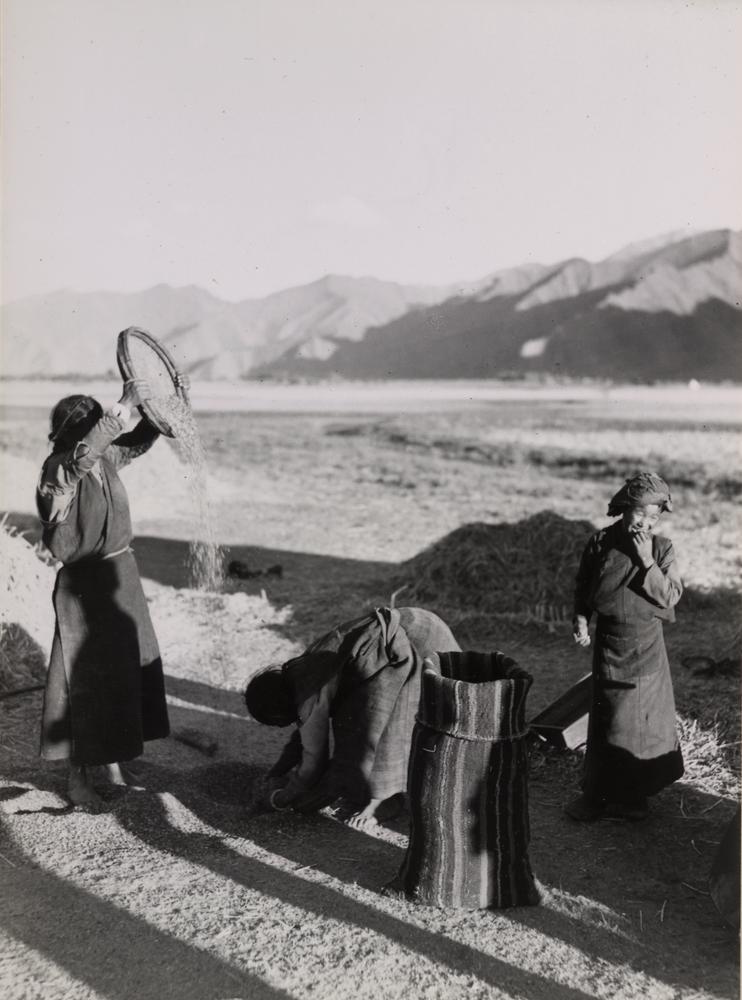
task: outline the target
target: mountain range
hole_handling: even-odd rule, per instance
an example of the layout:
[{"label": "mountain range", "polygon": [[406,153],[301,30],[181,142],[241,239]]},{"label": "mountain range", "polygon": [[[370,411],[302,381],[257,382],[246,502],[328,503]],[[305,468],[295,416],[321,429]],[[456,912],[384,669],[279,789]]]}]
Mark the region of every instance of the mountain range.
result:
[{"label": "mountain range", "polygon": [[228,302],[201,288],[159,285],[138,293],[60,291],[18,300],[3,306],[0,374],[12,377],[102,376],[115,370],[115,333],[130,325],[145,327],[168,347],[178,364],[196,378],[464,378],[515,377],[533,374],[630,380],[742,380],[742,232],[715,230],[690,234],[670,234],[631,245],[596,263],[575,257],[552,265],[533,263],[502,270],[468,283],[439,286],[412,286],[370,278],[331,276],[258,299]]}]

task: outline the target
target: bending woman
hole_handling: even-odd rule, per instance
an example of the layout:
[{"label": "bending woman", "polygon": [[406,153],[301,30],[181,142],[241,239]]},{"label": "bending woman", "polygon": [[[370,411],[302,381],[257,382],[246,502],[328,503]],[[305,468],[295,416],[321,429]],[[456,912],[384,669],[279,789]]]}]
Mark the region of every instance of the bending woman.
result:
[{"label": "bending woman", "polygon": [[382,801],[406,790],[412,733],[419,702],[423,661],[445,651],[461,650],[447,625],[436,615],[420,608],[379,608],[364,617],[340,625],[313,643],[302,655],[283,664],[264,668],[248,683],[244,697],[250,714],[259,722],[273,726],[298,726],[269,775],[271,806],[309,811],[322,808],[342,796],[354,803],[350,824],[358,827],[373,819]]},{"label": "bending woman", "polygon": [[123,434],[134,407],[150,395],[146,381],[126,381],[120,401],[105,411],[94,397],[83,395],[66,396],[52,409],[50,437],[54,448],[42,467],[36,497],[44,544],[62,565],[58,572],[53,597],[56,625],[45,691],[42,719],[41,756],[48,760],[69,760],[68,796],[74,805],[98,805],[101,801],[92,787],[89,766],[109,764],[109,777],[117,783],[123,780],[118,764],[141,755],[144,741],[167,736],[169,729],[161,658],[131,546],[132,530],[127,495],[117,471],[151,447],[159,433],[143,418],[129,434]]}]

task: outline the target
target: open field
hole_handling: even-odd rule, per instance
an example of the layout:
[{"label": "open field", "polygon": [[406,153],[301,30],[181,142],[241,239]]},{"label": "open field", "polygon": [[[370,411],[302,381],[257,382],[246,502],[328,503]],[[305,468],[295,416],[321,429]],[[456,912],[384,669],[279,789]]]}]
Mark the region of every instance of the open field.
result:
[{"label": "open field", "polygon": [[[713,423],[719,421],[739,424],[742,419],[742,393],[737,385],[699,385],[671,384],[654,386],[605,384],[588,382],[543,384],[524,382],[482,380],[412,381],[397,380],[374,382],[334,382],[289,384],[259,381],[195,381],[191,388],[191,401],[196,412],[304,412],[325,413],[433,411],[502,402],[545,402],[590,404],[587,408],[610,419],[646,418],[650,420],[688,419],[690,409],[696,422]],[[81,391],[80,382],[67,379],[43,380],[10,379],[0,381],[0,402],[9,406],[39,406],[47,408],[64,395]],[[84,390],[104,400],[114,397],[121,383],[113,380],[86,382]]]},{"label": "open field", "polygon": [[[62,772],[35,758],[38,694],[0,701],[0,980],[9,998],[304,998],[510,998],[581,1000],[588,997],[729,998],[738,996],[737,936],[721,922],[704,884],[718,842],[739,798],[739,677],[733,672],[699,672],[697,663],[722,660],[739,631],[742,393],[734,388],[446,385],[387,383],[374,386],[195,386],[193,396],[209,466],[209,486],[217,541],[257,571],[281,564],[282,574],[229,582],[221,595],[191,590],[186,567],[187,543],[196,530],[188,470],[164,441],[125,472],[137,537],[135,547],[165,661],[174,730],[193,727],[219,744],[213,757],[173,739],[151,744],[139,766],[142,790],[111,796],[107,813],[93,817],[65,809]],[[253,791],[285,735],[248,721],[238,695],[251,671],[266,662],[288,657],[337,620],[353,616],[405,583],[414,589],[418,553],[466,525],[513,525],[550,511],[568,527],[580,520],[602,525],[608,499],[625,477],[642,466],[660,470],[673,487],[676,510],[661,528],[674,540],[687,588],[675,625],[666,629],[687,768],[683,780],[657,797],[645,824],[577,827],[560,810],[579,780],[580,755],[533,748],[531,780],[532,864],[544,896],[541,907],[501,912],[450,912],[413,906],[378,894],[399,867],[406,841],[404,815],[369,834],[348,829],[326,812],[312,819],[259,812]],[[458,595],[443,587],[425,602],[450,622],[464,647],[507,651],[535,676],[528,711],[533,715],[589,669],[589,656],[572,644],[566,622],[571,594],[532,590],[541,552],[515,554],[499,596],[517,581],[525,596],[517,614],[497,617],[473,580]],[[45,447],[47,409],[68,387],[0,382],[0,510],[34,538],[33,488]],[[42,634],[50,617],[47,593],[39,605]],[[113,401],[119,386],[109,383],[99,398]]]}]

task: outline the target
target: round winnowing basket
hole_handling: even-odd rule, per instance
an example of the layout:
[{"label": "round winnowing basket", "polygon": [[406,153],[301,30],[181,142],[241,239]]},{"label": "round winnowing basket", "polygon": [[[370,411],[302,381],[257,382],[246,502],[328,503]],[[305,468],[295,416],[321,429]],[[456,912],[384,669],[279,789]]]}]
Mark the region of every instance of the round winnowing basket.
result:
[{"label": "round winnowing basket", "polygon": [[178,372],[172,357],[161,343],[145,330],[135,327],[130,327],[119,334],[117,345],[117,363],[122,376],[126,380],[135,378],[146,379],[150,386],[151,397],[141,403],[139,407],[142,413],[159,432],[170,437],[175,437],[173,422],[174,415],[185,406],[189,406],[188,396],[184,388],[176,382]]}]

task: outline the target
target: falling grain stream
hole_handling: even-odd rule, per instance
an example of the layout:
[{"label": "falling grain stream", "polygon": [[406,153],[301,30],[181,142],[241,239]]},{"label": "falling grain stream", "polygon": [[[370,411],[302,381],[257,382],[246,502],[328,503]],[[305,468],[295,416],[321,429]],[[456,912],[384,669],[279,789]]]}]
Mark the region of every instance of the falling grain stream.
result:
[{"label": "falling grain stream", "polygon": [[[150,335],[131,327],[132,334],[127,341],[128,353],[136,374],[147,381],[150,392],[148,401],[156,412],[166,421],[174,435],[174,444],[179,457],[189,470],[187,479],[194,510],[194,528],[189,545],[188,566],[192,585],[201,591],[220,592],[223,586],[223,552],[216,542],[208,497],[205,453],[190,403],[184,396],[176,395],[173,390],[173,374],[153,348]],[[142,339],[137,332],[148,339]]]},{"label": "falling grain stream", "polygon": [[181,398],[171,395],[163,400],[158,400],[158,406],[166,417],[175,436],[174,441],[177,452],[190,471],[187,479],[193,503],[195,518],[195,529],[189,544],[188,566],[193,586],[200,590],[211,592],[220,592],[223,586],[223,551],[216,541],[208,496],[205,452],[190,405]]}]

